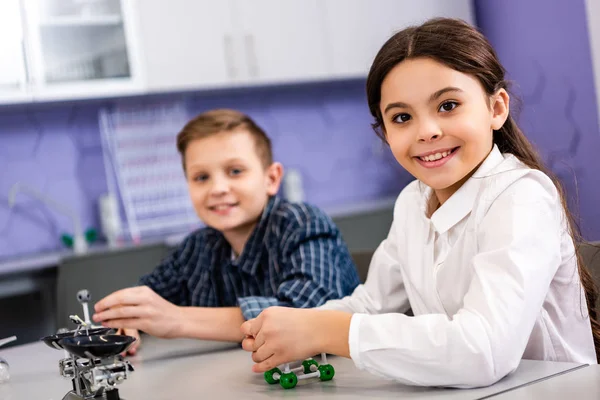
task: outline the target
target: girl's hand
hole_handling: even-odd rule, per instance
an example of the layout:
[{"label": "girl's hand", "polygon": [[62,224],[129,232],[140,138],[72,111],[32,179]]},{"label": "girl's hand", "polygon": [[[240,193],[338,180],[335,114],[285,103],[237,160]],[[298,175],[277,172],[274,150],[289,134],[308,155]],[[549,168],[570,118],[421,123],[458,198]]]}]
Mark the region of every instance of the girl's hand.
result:
[{"label": "girl's hand", "polygon": [[243,341],[242,346],[245,350],[253,352],[252,359],[256,363],[253,367],[253,372],[264,372],[285,363],[305,359],[322,352],[340,355],[348,357],[348,334],[351,315],[338,311],[311,309],[298,309],[282,307],[269,307],[261,312],[257,318],[245,322],[241,328],[246,337]]},{"label": "girl's hand", "polygon": [[178,336],[184,321],[182,308],[167,301],[146,286],[141,286],[117,291],[99,301],[95,306],[96,314],[93,315],[93,320],[107,327],[123,329],[134,329],[143,331],[151,335],[164,338],[170,338]]},{"label": "girl's hand", "polygon": [[123,335],[130,336],[136,338],[136,340],[127,350],[127,351],[121,354],[123,356],[130,355],[132,356],[136,354],[141,344],[141,339],[139,331],[137,329],[121,328],[116,331],[116,335]]}]

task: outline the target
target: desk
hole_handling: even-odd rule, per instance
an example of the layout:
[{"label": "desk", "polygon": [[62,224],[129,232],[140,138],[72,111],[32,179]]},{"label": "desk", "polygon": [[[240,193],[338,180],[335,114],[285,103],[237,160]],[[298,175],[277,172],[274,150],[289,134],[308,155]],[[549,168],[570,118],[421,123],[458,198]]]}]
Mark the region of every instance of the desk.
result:
[{"label": "desk", "polygon": [[[139,354],[129,359],[136,369],[128,380],[119,386],[120,395],[127,400],[150,400],[209,399],[228,400],[285,398],[336,399],[360,399],[387,398],[453,400],[464,400],[485,398],[543,378],[579,368],[578,364],[541,362],[524,360],[516,372],[490,387],[468,390],[410,387],[379,378],[369,373],[356,369],[351,360],[332,356],[331,361],[337,373],[332,381],[322,383],[317,379],[301,380],[295,389],[286,390],[277,385],[270,385],[265,382],[262,375],[251,373],[252,359],[235,344],[186,340],[163,340],[146,337]],[[59,400],[71,389],[71,381],[59,376],[58,361],[63,355],[63,351],[53,350],[40,342],[6,349],[0,353],[11,364],[11,381],[0,385],[0,400]],[[575,372],[569,372],[564,377],[568,379]]]},{"label": "desk", "polygon": [[544,380],[528,385],[505,394],[494,397],[494,400],[519,400],[542,399],[546,400],[583,399],[600,399],[600,365],[592,365],[574,370],[566,374],[557,376],[550,379]]}]

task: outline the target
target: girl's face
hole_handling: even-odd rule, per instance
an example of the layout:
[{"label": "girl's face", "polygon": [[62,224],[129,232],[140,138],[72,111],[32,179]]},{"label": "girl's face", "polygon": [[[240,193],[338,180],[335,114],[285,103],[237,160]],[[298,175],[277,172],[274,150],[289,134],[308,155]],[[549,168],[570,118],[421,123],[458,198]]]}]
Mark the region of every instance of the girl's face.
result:
[{"label": "girl's face", "polygon": [[477,79],[470,75],[459,72],[429,58],[407,59],[395,66],[382,82],[380,106],[387,140],[396,159],[407,171],[434,190],[439,202],[443,204],[472,174],[492,150],[493,131],[501,128],[508,116],[509,96],[503,88],[489,98]]}]

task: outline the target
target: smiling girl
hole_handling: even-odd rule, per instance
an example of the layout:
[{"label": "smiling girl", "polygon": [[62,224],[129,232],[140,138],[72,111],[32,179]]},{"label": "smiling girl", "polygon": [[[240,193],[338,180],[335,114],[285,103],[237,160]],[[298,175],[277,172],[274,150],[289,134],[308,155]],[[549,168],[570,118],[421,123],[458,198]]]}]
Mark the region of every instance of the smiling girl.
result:
[{"label": "smiling girl", "polygon": [[[472,387],[492,384],[516,369],[522,358],[596,364],[594,340],[600,333],[591,304],[595,303],[595,292],[589,273],[579,259],[575,243],[576,233],[559,182],[550,177],[537,152],[512,119],[505,72],[488,40],[473,27],[459,20],[437,19],[398,32],[383,45],[372,65],[367,82],[367,95],[376,133],[387,143],[398,162],[417,179],[403,190],[396,201],[392,228],[372,258],[366,283],[356,288],[352,295],[311,310],[268,309],[241,327],[246,336],[243,348],[253,352],[254,371],[263,372],[283,363],[325,352],[352,358],[357,367],[410,385]],[[317,326],[322,334],[310,334]]]}]

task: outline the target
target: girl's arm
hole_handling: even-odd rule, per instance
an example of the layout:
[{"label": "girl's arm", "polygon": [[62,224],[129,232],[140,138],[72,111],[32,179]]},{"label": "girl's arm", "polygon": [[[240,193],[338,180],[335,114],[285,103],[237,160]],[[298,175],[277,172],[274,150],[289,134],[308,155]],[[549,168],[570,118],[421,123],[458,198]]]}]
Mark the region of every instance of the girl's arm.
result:
[{"label": "girl's arm", "polygon": [[561,262],[561,236],[565,229],[556,190],[548,180],[529,175],[513,184],[498,197],[478,226],[478,253],[471,261],[474,275],[463,301],[463,307],[455,315],[433,314],[410,317],[399,314],[367,315],[355,313],[350,324],[349,339],[350,354],[357,366],[408,384],[434,386],[472,387],[490,385],[517,368],[549,289],[550,284]]}]

